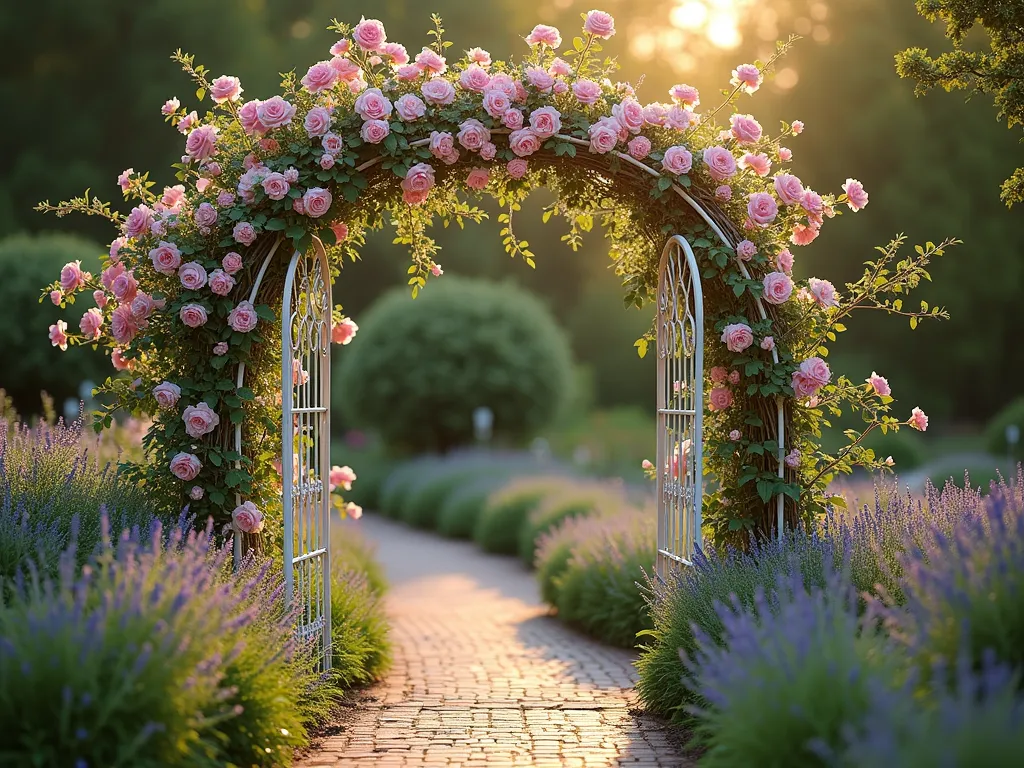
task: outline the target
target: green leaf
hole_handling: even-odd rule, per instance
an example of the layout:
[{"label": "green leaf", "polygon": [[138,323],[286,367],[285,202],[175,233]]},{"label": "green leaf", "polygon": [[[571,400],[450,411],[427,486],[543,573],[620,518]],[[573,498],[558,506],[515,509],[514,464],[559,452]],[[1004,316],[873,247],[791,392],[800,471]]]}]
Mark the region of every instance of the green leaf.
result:
[{"label": "green leaf", "polygon": [[657,185],[658,189],[664,191],[671,187],[672,183],[672,179],[667,176],[660,176],[658,180]]},{"label": "green leaf", "polygon": [[306,231],[305,227],[300,225],[294,225],[286,229],[285,234],[289,239],[295,240],[302,237]]},{"label": "green leaf", "polygon": [[214,466],[218,467],[222,466],[223,461],[221,456],[218,451],[213,450],[208,453],[207,458]]},{"label": "green leaf", "polygon": [[195,95],[197,100],[202,101],[207,93],[204,88],[201,87],[196,90]]}]

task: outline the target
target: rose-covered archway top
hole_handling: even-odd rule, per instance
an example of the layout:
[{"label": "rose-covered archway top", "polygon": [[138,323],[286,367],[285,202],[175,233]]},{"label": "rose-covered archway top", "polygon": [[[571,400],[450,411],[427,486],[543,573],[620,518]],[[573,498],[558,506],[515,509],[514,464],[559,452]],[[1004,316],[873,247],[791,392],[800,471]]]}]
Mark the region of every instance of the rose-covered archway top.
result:
[{"label": "rose-covered archway top", "polygon": [[[705,422],[705,466],[720,488],[706,499],[704,518],[716,535],[774,525],[773,498],[784,495],[790,524],[823,508],[829,481],[854,466],[885,467],[860,441],[870,430],[928,426],[920,411],[904,422],[889,416],[889,385],[875,373],[861,386],[833,375],[823,357],[853,309],[874,308],[911,317],[945,316],[941,309],[904,310],[902,300],[949,241],[897,262],[900,237],[841,295],[826,279],[793,280],[794,247],[812,244],[826,219],[868,203],[862,184],[848,178],[840,195],[818,195],[787,170],[794,154],[782,142],[803,132],[801,122],[784,123],[774,137],[737,105],[758,90],[788,43],[768,62],[736,66],[725,102],[702,114],[698,90],[679,83],[666,99],[642,103],[634,86],[612,80],[617,64],[598,54],[616,31],[612,16],[591,10],[580,35],[564,45],[558,29],[538,24],[525,39],[529,53],[516,64],[496,60],[479,47],[454,55],[436,16],[431,43],[416,54],[388,39],[380,20],[331,24],[340,40],[301,76],[286,74],[280,95],[248,100],[237,77],[210,74],[181,51],[174,56],[214,106],[201,116],[172,97],[160,110],[185,138],[176,184],[156,193],[148,176],[128,169],[117,179],[125,198],[140,201],[126,217],[85,197],[40,209],[104,215],[122,229],[98,277],[71,263],[45,292],[61,307],[88,292],[95,303],[74,335],[61,320],[50,327],[53,345],[100,344],[123,375],[105,383],[120,407],[157,415],[146,442],[150,462],[130,470],[162,492],[171,507],[188,500],[195,510],[249,531],[260,529],[281,489],[274,465],[280,444],[280,334],[273,295],[248,300],[262,254],[282,238],[302,252],[318,237],[328,249],[333,278],[358,251],[367,233],[391,222],[412,256],[408,279],[413,296],[443,272],[427,229],[435,218],[460,224],[485,217],[465,196],[487,193],[500,202],[505,250],[535,266],[535,256],[513,231],[513,215],[531,190],[544,185],[558,195],[544,216],[560,215],[569,225],[565,239],[574,249],[596,221],[603,226],[628,302],[640,306],[656,295],[660,247],[671,234],[684,234],[698,255],[705,295],[710,412]],[[866,428],[835,456],[821,452],[816,440],[826,417],[846,406],[865,415]],[[357,326],[335,308],[335,341],[348,344]],[[227,436],[241,422],[247,448],[238,454]],[[243,364],[249,387],[237,387],[233,373]],[[643,355],[654,332],[636,342]],[[715,124],[718,115],[729,115],[727,128]]]}]

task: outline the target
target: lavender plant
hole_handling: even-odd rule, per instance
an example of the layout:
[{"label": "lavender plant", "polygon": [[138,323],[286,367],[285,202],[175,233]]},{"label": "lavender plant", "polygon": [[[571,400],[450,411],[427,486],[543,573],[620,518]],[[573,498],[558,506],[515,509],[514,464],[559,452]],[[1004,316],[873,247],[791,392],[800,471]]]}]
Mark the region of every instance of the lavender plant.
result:
[{"label": "lavender plant", "polygon": [[751,606],[737,598],[715,605],[723,628],[720,637],[699,628],[695,629],[696,651],[682,656],[702,703],[688,709],[696,717],[695,740],[708,748],[701,761],[701,766],[784,766],[791,768],[828,765],[821,754],[841,748],[848,728],[860,726],[870,710],[873,692],[880,686],[899,683],[905,676],[904,661],[891,641],[858,618],[857,596],[843,570],[828,573],[823,589],[803,578],[801,565],[795,561],[789,572],[779,578],[773,594],[758,586]]},{"label": "lavender plant", "polygon": [[563,520],[570,517],[608,514],[627,505],[620,484],[600,483],[591,481],[574,484],[542,501],[528,516],[520,528],[518,554],[527,567],[533,567],[540,537],[546,532]]},{"label": "lavender plant", "polygon": [[652,639],[638,660],[638,692],[645,707],[680,722],[689,718],[685,706],[696,699],[694,683],[680,662],[679,653],[694,654],[698,647],[697,632],[711,641],[720,642],[726,629],[720,605],[732,602],[747,608],[753,606],[758,591],[772,590],[780,576],[797,567],[808,587],[823,588],[834,565],[842,561],[843,551],[832,538],[799,529],[789,532],[780,540],[752,540],[746,552],[733,549],[697,551],[693,568],[675,570],[664,585],[649,580],[648,591],[653,627],[648,635]]},{"label": "lavender plant", "polygon": [[547,497],[567,487],[572,482],[568,478],[555,476],[535,476],[518,478],[498,490],[489,498],[474,527],[473,538],[485,551],[502,554],[514,554],[518,551],[519,533],[531,512]]},{"label": "lavender plant", "polygon": [[895,597],[884,593],[876,604],[891,634],[926,668],[943,659],[957,659],[963,654],[979,665],[986,652],[993,652],[1000,661],[1024,671],[1024,492],[1019,482],[1013,489],[1005,484],[993,485],[991,494],[978,507],[978,514],[965,517],[950,533],[935,525],[920,534],[898,560],[902,570],[904,606]]}]

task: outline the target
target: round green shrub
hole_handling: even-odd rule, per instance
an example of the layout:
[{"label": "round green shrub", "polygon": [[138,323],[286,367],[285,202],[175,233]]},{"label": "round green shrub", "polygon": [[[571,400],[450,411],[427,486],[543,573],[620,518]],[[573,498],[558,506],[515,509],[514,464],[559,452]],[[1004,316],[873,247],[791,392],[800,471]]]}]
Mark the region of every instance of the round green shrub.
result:
[{"label": "round green shrub", "polygon": [[912,429],[906,427],[897,432],[891,431],[883,434],[877,429],[871,432],[862,443],[865,447],[874,450],[875,455],[884,458],[891,455],[895,463],[895,470],[900,473],[918,468],[922,465],[925,459],[923,441],[919,433]]},{"label": "round green shrub", "polygon": [[588,485],[583,484],[568,486],[563,490],[543,500],[530,514],[520,529],[519,545],[519,556],[529,568],[534,565],[539,538],[545,533],[566,518],[595,514],[608,509],[621,508],[625,503],[620,491],[609,485],[595,483]]},{"label": "round green shrub", "polygon": [[1020,397],[1010,403],[992,418],[985,430],[985,444],[988,451],[1000,457],[1009,456],[1010,448],[1006,440],[1006,428],[1012,425],[1017,426],[1021,434],[1021,438],[1017,443],[1013,452],[1013,460],[1018,461],[1024,459],[1024,397]]},{"label": "round green shrub", "polygon": [[339,404],[350,421],[376,429],[389,446],[414,451],[443,451],[474,441],[472,411],[483,406],[492,410],[494,437],[518,442],[552,422],[566,400],[571,384],[571,352],[564,334],[543,304],[529,294],[510,285],[447,277],[430,285],[414,302],[404,288],[385,295],[362,317],[359,337],[339,360],[338,389],[346,394]]},{"label": "round green shrub", "polygon": [[103,248],[83,238],[64,234],[19,234],[0,240],[0,304],[6,317],[17,320],[0,324],[0,346],[3,356],[0,384],[12,398],[17,409],[24,413],[38,413],[41,405],[39,391],[44,390],[54,397],[59,413],[65,398],[79,398],[79,385],[87,379],[99,384],[116,372],[101,352],[81,350],[63,353],[48,341],[48,327],[62,317],[68,324],[69,332],[79,333],[78,322],[88,308],[95,306],[90,293],[80,293],[72,309],[62,311],[47,298],[39,302],[41,287],[59,278],[61,269],[66,263],[80,260],[82,268],[98,276]]},{"label": "round green shrub", "polygon": [[457,489],[443,500],[438,514],[437,531],[447,537],[459,539],[471,539],[478,519],[491,495],[499,488],[508,482],[508,477],[503,473],[479,478],[468,484]]},{"label": "round green shrub", "polygon": [[579,516],[564,519],[539,537],[535,561],[536,575],[540,588],[542,599],[551,606],[556,607],[560,590],[560,578],[567,568],[575,545],[585,534],[582,528],[593,525],[588,517]]},{"label": "round green shrub", "polygon": [[519,545],[520,529],[525,524],[529,514],[547,497],[564,489],[571,480],[560,477],[525,477],[517,480],[496,491],[488,500],[476,522],[473,533],[474,540],[486,551],[499,554],[517,554]]},{"label": "round green shrub", "polygon": [[441,507],[447,497],[477,476],[486,467],[478,460],[460,460],[442,464],[421,482],[415,485],[405,497],[400,519],[414,527],[431,530],[436,529]]},{"label": "round green shrub", "polygon": [[380,512],[386,516],[397,519],[400,515],[405,503],[406,496],[411,492],[415,484],[426,475],[428,468],[437,463],[437,458],[428,456],[415,459],[398,464],[382,483],[380,495]]}]

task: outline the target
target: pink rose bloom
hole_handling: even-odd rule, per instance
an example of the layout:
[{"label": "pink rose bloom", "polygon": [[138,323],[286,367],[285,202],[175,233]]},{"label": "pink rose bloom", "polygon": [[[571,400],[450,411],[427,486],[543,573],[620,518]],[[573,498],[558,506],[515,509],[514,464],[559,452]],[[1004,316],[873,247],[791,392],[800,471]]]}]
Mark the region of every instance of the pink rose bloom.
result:
[{"label": "pink rose bloom", "polygon": [[591,105],[597,102],[602,96],[602,90],[600,84],[588,79],[579,79],[572,84],[572,90],[574,95],[580,103],[587,105]]},{"label": "pink rose bloom", "polygon": [[709,408],[713,411],[722,411],[728,408],[732,405],[733,399],[732,393],[730,389],[726,387],[714,387],[711,391],[709,397]]},{"label": "pink rose bloom", "polygon": [[466,52],[467,58],[472,62],[478,64],[482,67],[486,68],[490,66],[492,62],[489,52],[479,47],[474,47],[467,51]]},{"label": "pink rose bloom", "polygon": [[363,18],[356,26],[352,33],[352,39],[362,50],[370,52],[375,52],[382,48],[386,41],[386,34],[384,26],[379,20]]},{"label": "pink rose bloom", "polygon": [[720,182],[725,181],[733,176],[736,172],[736,164],[735,159],[729,150],[723,147],[717,146],[706,148],[703,153],[703,160],[708,169],[708,173],[715,180]]},{"label": "pink rose bloom", "polygon": [[792,158],[792,152],[789,148],[783,147],[779,147],[778,154],[779,152],[779,158],[781,162],[789,162]]},{"label": "pink rose bloom", "polygon": [[428,163],[420,163],[410,168],[405,178],[401,184],[403,190],[414,193],[425,193],[434,187],[434,170]]},{"label": "pink rose bloom", "polygon": [[257,108],[256,113],[259,123],[269,129],[277,128],[290,123],[295,114],[295,107],[280,96],[274,96],[269,99],[260,103]]},{"label": "pink rose bloom", "polygon": [[908,423],[913,428],[923,432],[927,430],[929,418],[919,407],[915,407],[912,411],[912,415]]},{"label": "pink rose bloom", "polygon": [[480,149],[480,156],[486,160],[493,160],[496,154],[496,145],[491,142],[486,142]]},{"label": "pink rose bloom", "polygon": [[191,481],[198,475],[202,467],[202,465],[197,456],[184,452],[180,452],[173,457],[169,466],[171,472],[179,479],[185,481]]},{"label": "pink rose bloom", "polygon": [[292,201],[292,208],[294,212],[300,215],[305,215],[305,210],[304,205],[301,197],[299,198],[294,198]]},{"label": "pink rose bloom", "polygon": [[815,395],[820,388],[828,384],[831,378],[831,371],[823,359],[819,357],[812,357],[803,361],[793,374],[792,385],[797,397],[809,397]]},{"label": "pink rose bloom", "polygon": [[256,326],[258,322],[258,316],[254,307],[250,301],[242,301],[228,314],[228,324],[235,331],[243,333],[247,333],[253,330]]},{"label": "pink rose bloom", "polygon": [[602,39],[608,39],[615,34],[614,20],[612,16],[605,12],[597,10],[592,10],[587,13],[584,25],[584,31],[589,34]]},{"label": "pink rose bloom", "polygon": [[665,171],[674,175],[679,175],[688,173],[692,167],[692,155],[688,150],[680,146],[672,146],[666,150],[662,162],[662,166]]},{"label": "pink rose bloom", "polygon": [[186,141],[186,153],[193,159],[202,161],[212,157],[216,150],[216,136],[219,130],[216,126],[206,125],[191,130]]},{"label": "pink rose bloom", "polygon": [[217,343],[213,346],[213,354],[217,356],[222,356],[228,352],[229,346],[227,342],[222,341]]},{"label": "pink rose bloom", "polygon": [[329,61],[320,61],[311,66],[308,70],[305,76],[301,79],[301,83],[306,90],[313,94],[332,89],[336,84],[339,78],[339,74]]},{"label": "pink rose bloom", "polygon": [[239,271],[243,266],[242,257],[236,252],[229,252],[222,260],[223,271],[229,275],[233,275]]},{"label": "pink rose bloom", "polygon": [[441,106],[451,104],[455,98],[455,90],[453,85],[445,79],[437,77],[424,82],[421,88],[421,92],[426,102],[436,106]]},{"label": "pink rose bloom", "polygon": [[193,214],[193,218],[198,227],[212,227],[216,224],[218,215],[217,210],[209,202],[202,202],[196,209]]},{"label": "pink rose bloom", "polygon": [[131,370],[134,366],[134,360],[125,358],[124,355],[124,351],[120,348],[114,348],[111,353],[111,362],[116,371]]},{"label": "pink rose bloom", "polygon": [[334,154],[338,153],[343,149],[344,143],[340,136],[329,132],[321,138],[321,144],[324,150],[325,151]]},{"label": "pink rose bloom", "polygon": [[136,238],[143,234],[148,233],[153,222],[153,217],[151,209],[144,205],[134,207],[125,220],[124,227],[124,233],[130,239]]},{"label": "pink rose bloom", "polygon": [[337,344],[346,345],[354,338],[358,330],[357,324],[350,318],[346,318],[340,322],[333,325],[332,330],[332,342]]},{"label": "pink rose bloom", "polygon": [[621,126],[633,134],[638,134],[645,124],[643,108],[635,99],[628,97],[618,104],[612,106],[612,111],[613,117],[619,122]]},{"label": "pink rose bloom", "polygon": [[120,248],[127,244],[127,239],[124,237],[119,237],[110,243],[109,253],[111,261],[116,262],[120,259],[119,254]]},{"label": "pink rose bloom", "polygon": [[251,100],[242,105],[238,110],[238,118],[246,134],[252,136],[264,133],[269,129],[260,121],[258,111],[262,102],[258,100]]},{"label": "pink rose bloom", "polygon": [[783,272],[774,271],[767,274],[763,280],[763,298],[770,303],[778,305],[783,303],[791,297],[794,287],[791,278]]},{"label": "pink rose bloom", "polygon": [[689,110],[677,105],[672,105],[665,111],[665,122],[668,127],[677,130],[686,130],[689,126],[693,118],[693,113]]},{"label": "pink rose bloom", "polygon": [[318,187],[314,187],[307,190],[302,198],[306,215],[312,218],[318,218],[327,213],[332,203],[332,198],[331,194],[328,190]]},{"label": "pink rose bloom", "polygon": [[66,293],[71,293],[83,286],[88,278],[88,273],[81,271],[81,263],[79,259],[75,261],[67,263],[61,270],[60,279],[61,288]]},{"label": "pink rose bloom", "polygon": [[740,440],[742,436],[740,431],[735,429],[730,431],[729,436],[730,441],[736,442]]},{"label": "pink rose bloom", "polygon": [[490,81],[490,76],[482,67],[477,64],[471,64],[460,74],[459,83],[462,88],[469,91],[482,93],[487,87]]},{"label": "pink rose bloom", "polygon": [[205,325],[208,320],[208,315],[206,310],[202,305],[193,303],[183,305],[179,312],[179,317],[184,325],[191,328],[197,328]]},{"label": "pink rose bloom", "polygon": [[710,378],[713,383],[724,383],[728,378],[728,372],[725,367],[719,366],[714,366],[710,372]]},{"label": "pink rose bloom", "polygon": [[246,501],[232,511],[232,524],[235,529],[241,533],[254,534],[260,532],[263,527],[263,517],[259,509],[250,501]]},{"label": "pink rose bloom", "polygon": [[168,381],[165,381],[153,388],[152,392],[159,408],[164,409],[173,408],[177,403],[181,395],[181,391],[180,387]]},{"label": "pink rose bloom", "polygon": [[770,351],[774,350],[775,346],[774,338],[771,336],[767,336],[762,339],[760,345],[761,349],[771,352]]},{"label": "pink rose bloom", "polygon": [[667,109],[665,105],[658,103],[652,103],[645,106],[643,111],[646,124],[658,126],[664,126],[666,121]]},{"label": "pink rose bloom", "polygon": [[182,416],[187,434],[194,438],[199,438],[213,431],[220,422],[219,416],[214,412],[206,402],[200,402],[195,406],[189,406],[185,408]]},{"label": "pink rose bloom", "polygon": [[763,153],[746,153],[739,162],[739,167],[751,170],[760,177],[766,177],[770,171],[771,164],[767,155]]},{"label": "pink rose bloom", "polygon": [[548,69],[549,74],[555,77],[561,76],[562,77],[566,76],[572,73],[572,67],[567,62],[557,56],[552,62]]},{"label": "pink rose bloom", "polygon": [[363,120],[382,120],[387,118],[392,114],[393,108],[392,102],[384,96],[379,88],[369,88],[361,93],[355,101],[354,108]]},{"label": "pink rose bloom", "polygon": [[785,456],[784,462],[787,467],[791,468],[795,468],[799,467],[801,456],[799,450],[793,449],[790,453]]},{"label": "pink rose bloom", "polygon": [[808,245],[816,239],[819,233],[819,228],[815,226],[808,226],[798,223],[794,225],[790,240],[794,245],[803,246]]},{"label": "pink rose bloom", "polygon": [[232,233],[234,240],[239,243],[246,246],[251,245],[256,239],[257,235],[255,229],[251,223],[243,221],[239,221],[234,227]]},{"label": "pink rose bloom", "polygon": [[138,332],[139,326],[135,317],[129,304],[124,304],[113,311],[111,318],[111,334],[117,343],[124,345],[130,343]]},{"label": "pink rose bloom", "polygon": [[176,185],[172,187],[165,187],[157,208],[172,213],[178,213],[185,200],[185,189],[183,185]]},{"label": "pink rose bloom", "polygon": [[590,141],[589,152],[603,154],[614,150],[619,140],[619,134],[620,126],[614,118],[605,117],[590,126],[588,132]]},{"label": "pink rose bloom", "polygon": [[502,92],[511,100],[516,99],[518,94],[517,83],[513,80],[511,76],[505,73],[496,73],[491,78],[488,90],[498,90]]},{"label": "pink rose bloom", "polygon": [[157,300],[145,292],[139,291],[131,303],[131,310],[136,319],[140,323],[140,327],[145,327],[146,321],[158,308],[163,308],[166,302],[164,299]]},{"label": "pink rose bloom", "polygon": [[833,284],[829,281],[815,278],[810,278],[808,282],[809,289],[816,303],[823,308],[834,307],[840,306],[838,300]]},{"label": "pink rose bloom", "polygon": [[876,395],[881,396],[891,396],[891,389],[889,384],[885,378],[873,371],[870,377],[865,382],[870,385]]},{"label": "pink rose bloom", "polygon": [[800,203],[804,196],[805,192],[804,188],[799,178],[793,175],[786,173],[780,173],[775,177],[774,184],[774,188],[779,198],[784,204],[791,205]]},{"label": "pink rose bloom", "polygon": [[[388,122],[384,120],[370,119],[363,123],[360,132],[362,139],[367,142],[373,144],[378,144],[384,140],[390,133],[390,127]],[[323,157],[334,157],[331,155],[327,154]]]},{"label": "pink rose bloom", "polygon": [[237,77],[222,75],[214,80],[211,84],[210,91],[211,96],[214,102],[219,104],[227,102],[233,102],[238,101],[243,90]]},{"label": "pink rose bloom", "polygon": [[133,271],[124,271],[116,276],[111,284],[111,291],[120,302],[129,303],[134,299],[137,294],[137,282],[134,277]]},{"label": "pink rose bloom", "polygon": [[66,333],[67,325],[64,320],[59,320],[54,324],[49,327],[49,337],[52,346],[59,347],[62,351],[66,351],[68,343],[68,338]]},{"label": "pink rose bloom", "polygon": [[265,177],[261,183],[263,189],[269,199],[274,200],[281,200],[287,195],[290,190],[290,185],[285,179],[284,175],[278,172],[272,172]]},{"label": "pink rose bloom", "polygon": [[123,263],[118,262],[106,268],[101,274],[101,283],[108,289],[110,289],[115,279],[126,271]]},{"label": "pink rose bloom", "polygon": [[526,79],[529,84],[543,93],[549,93],[554,85],[554,80],[548,72],[541,67],[528,67],[525,72]]},{"label": "pink rose bloom", "polygon": [[758,192],[750,195],[748,199],[748,205],[747,209],[750,219],[759,226],[763,227],[768,225],[776,219],[778,215],[778,206],[773,196],[764,192]]},{"label": "pink rose bloom", "polygon": [[529,95],[525,87],[521,81],[515,80],[512,84],[514,92],[513,100],[519,103],[524,103],[528,100]]},{"label": "pink rose bloom", "polygon": [[331,122],[331,113],[324,107],[317,106],[309,110],[304,119],[304,127],[309,137],[321,137],[330,130]]},{"label": "pink rose bloom", "polygon": [[161,109],[161,113],[166,116],[169,116],[175,113],[180,107],[180,102],[176,97],[166,100]]},{"label": "pink rose bloom", "polygon": [[416,64],[433,75],[441,75],[446,71],[447,67],[445,58],[425,46],[420,53],[415,58]]},{"label": "pink rose bloom", "polygon": [[352,484],[357,478],[355,472],[348,466],[338,467],[340,466],[332,466],[329,475],[329,479],[330,491],[332,492],[339,487],[346,491],[351,491]]},{"label": "pink rose bloom", "polygon": [[642,160],[647,157],[651,150],[652,146],[650,140],[643,136],[636,136],[629,142],[627,146],[629,154],[636,160]]},{"label": "pink rose bloom", "polygon": [[406,94],[398,98],[395,104],[395,108],[399,117],[402,121],[409,122],[414,121],[424,116],[426,112],[426,106],[420,98],[413,94]]},{"label": "pink rose bloom", "polygon": [[669,94],[672,99],[691,108],[699,105],[700,103],[698,90],[690,85],[682,84],[676,84],[669,90]]},{"label": "pink rose bloom", "polygon": [[[335,160],[334,156],[328,153],[325,153],[321,155],[319,162],[320,167],[324,170],[330,170],[335,164]],[[379,122],[378,120],[373,122]]]},{"label": "pink rose bloom", "polygon": [[209,274],[209,284],[211,291],[215,294],[222,296],[227,296],[235,285],[235,279],[222,270],[218,269]]},{"label": "pink rose bloom", "polygon": [[97,340],[100,336],[101,328],[104,320],[102,312],[96,308],[90,308],[82,317],[80,323],[80,330],[87,339]]},{"label": "pink rose bloom", "polygon": [[740,375],[738,370],[734,370],[729,373],[728,379],[731,384],[735,385],[739,384],[740,380]]},{"label": "pink rose bloom", "polygon": [[429,148],[432,155],[437,158],[441,159],[451,154],[454,150],[454,136],[449,132],[444,132],[432,131],[430,138],[430,143]]},{"label": "pink rose bloom", "polygon": [[721,341],[724,342],[729,350],[736,353],[740,353],[747,349],[753,342],[753,334],[751,328],[744,323],[726,325],[721,336]]},{"label": "pink rose bloom", "polygon": [[802,208],[808,213],[812,223],[821,223],[824,210],[824,202],[821,196],[813,190],[808,188],[804,190],[799,202]]},{"label": "pink rose bloom", "polygon": [[528,168],[528,163],[523,157],[517,157],[509,162],[506,168],[509,175],[512,179],[521,179],[526,175]]},{"label": "pink rose bloom", "polygon": [[529,46],[534,46],[540,44],[546,45],[552,48],[557,48],[561,46],[562,40],[558,29],[551,26],[541,24],[535,26],[531,32],[525,39]]},{"label": "pink rose bloom", "polygon": [[520,129],[511,133],[509,137],[509,145],[513,152],[519,157],[529,156],[539,150],[541,146],[540,138],[529,129]]},{"label": "pink rose bloom", "polygon": [[488,115],[495,119],[500,119],[505,112],[510,108],[511,104],[509,97],[502,91],[498,89],[490,88],[484,91],[483,98],[483,106]]},{"label": "pink rose bloom", "polygon": [[861,182],[852,178],[848,178],[842,188],[847,195],[847,205],[852,211],[856,212],[865,207],[868,203],[868,196]]},{"label": "pink rose bloom", "polygon": [[735,114],[730,117],[731,135],[741,144],[753,144],[760,140],[762,135],[762,129],[759,123],[750,115]]},{"label": "pink rose bloom", "polygon": [[732,71],[732,77],[729,84],[737,87],[749,94],[752,94],[758,90],[763,80],[763,75],[757,67],[751,64],[742,64]]},{"label": "pink rose bloom", "polygon": [[434,264],[431,268],[431,274],[435,277],[439,277],[443,275],[443,270],[440,264]]},{"label": "pink rose bloom", "polygon": [[[59,290],[54,290],[49,293],[51,302],[56,306],[60,305],[63,299],[63,293]],[[102,291],[98,292],[102,294]]]},{"label": "pink rose bloom", "polygon": [[745,239],[736,245],[736,254],[739,259],[744,262],[749,262],[757,253],[757,247],[752,241]]},{"label": "pink rose bloom", "polygon": [[346,39],[341,39],[332,45],[328,52],[333,56],[342,56],[348,53],[350,49],[350,41]]},{"label": "pink rose bloom", "polygon": [[473,168],[468,175],[466,181],[468,187],[475,190],[481,190],[485,188],[489,181],[489,171],[485,168]]},{"label": "pink rose bloom", "polygon": [[329,62],[337,73],[340,80],[350,83],[361,78],[362,72],[358,65],[349,59],[341,56],[336,56]]},{"label": "pink rose bloom", "polygon": [[524,123],[524,117],[522,112],[517,109],[508,109],[502,116],[502,122],[505,127],[513,131],[521,129]]},{"label": "pink rose bloom", "polygon": [[198,123],[198,116],[196,111],[193,111],[180,118],[177,124],[177,129],[183,136],[193,127]]},{"label": "pink rose bloom", "polygon": [[478,120],[471,118],[461,123],[459,132],[457,138],[460,144],[465,148],[471,151],[477,151],[486,143],[490,140],[490,131]]},{"label": "pink rose bloom", "polygon": [[791,126],[791,130],[793,135],[798,135],[802,133],[805,127],[803,121],[795,120]]},{"label": "pink rose bloom", "polygon": [[337,221],[329,225],[336,238],[337,242],[342,242],[348,237],[349,229],[346,223],[341,221]]},{"label": "pink rose bloom", "polygon": [[729,201],[732,196],[732,189],[727,185],[721,185],[716,188],[714,194],[716,199],[725,202]]},{"label": "pink rose bloom", "polygon": [[530,116],[530,128],[539,138],[544,139],[556,135],[561,129],[561,114],[557,109],[551,106],[546,106],[534,110]]},{"label": "pink rose bloom", "polygon": [[187,290],[198,290],[206,285],[208,277],[205,268],[197,262],[189,262],[182,265],[179,269],[178,274],[181,283]]},{"label": "pink rose bloom", "polygon": [[792,272],[794,258],[791,252],[787,249],[783,249],[777,256],[777,265],[779,270],[788,274]]},{"label": "pink rose bloom", "polygon": [[154,269],[158,272],[165,275],[174,275],[181,263],[180,251],[174,243],[164,241],[160,241],[158,246],[150,251],[149,255],[153,264]]},{"label": "pink rose bloom", "polygon": [[197,486],[193,486],[189,493],[190,498],[195,501],[201,500],[204,495],[204,490],[201,486],[195,485]]}]

